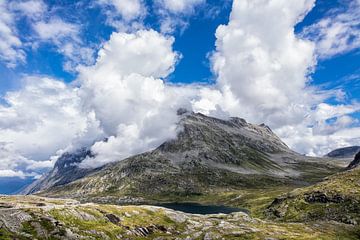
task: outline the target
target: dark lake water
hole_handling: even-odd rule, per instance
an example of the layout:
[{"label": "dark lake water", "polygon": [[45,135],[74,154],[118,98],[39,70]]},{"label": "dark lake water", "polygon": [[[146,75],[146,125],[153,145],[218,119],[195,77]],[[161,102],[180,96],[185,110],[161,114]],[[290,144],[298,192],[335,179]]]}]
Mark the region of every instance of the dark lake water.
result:
[{"label": "dark lake water", "polygon": [[230,207],[218,205],[203,205],[195,203],[166,203],[165,204],[161,204],[157,205],[159,206],[171,209],[178,211],[181,211],[186,213],[197,214],[217,214],[222,213],[227,214],[235,212],[243,212],[247,213],[249,212],[245,209]]}]

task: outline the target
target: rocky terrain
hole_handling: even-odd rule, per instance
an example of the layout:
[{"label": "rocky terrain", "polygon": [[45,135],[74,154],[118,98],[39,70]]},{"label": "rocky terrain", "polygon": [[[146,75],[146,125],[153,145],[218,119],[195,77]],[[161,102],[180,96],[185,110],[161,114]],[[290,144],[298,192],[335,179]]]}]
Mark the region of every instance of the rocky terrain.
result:
[{"label": "rocky terrain", "polygon": [[324,177],[339,171],[341,167],[337,166],[330,158],[312,158],[301,155],[291,150],[264,124],[258,125],[251,124],[240,118],[232,118],[226,121],[193,113],[183,113],[179,125],[181,130],[176,139],[170,140],[164,143],[155,150],[107,165],[102,168],[79,174],[74,174],[77,169],[76,164],[73,164],[73,159],[84,159],[86,154],[68,154],[62,158],[70,161],[64,166],[71,166],[69,172],[67,167],[55,166],[54,170],[31,186],[27,188],[25,193],[35,193],[44,196],[73,198],[85,201],[91,201],[111,203],[148,202],[162,200],[166,201],[181,200],[212,195],[222,192],[240,191],[246,189],[268,189],[272,192],[274,188],[292,186],[305,186],[319,181]]},{"label": "rocky terrain", "polygon": [[164,208],[151,206],[125,206],[105,205],[89,203],[83,204],[73,200],[59,199],[52,199],[30,196],[0,196],[0,239],[8,240],[17,239],[21,240],[44,239],[61,239],[65,240],[80,239],[119,239],[123,240],[150,239],[164,240],[169,239],[179,240],[202,239],[208,240],[213,239],[304,239],[358,239],[355,226],[334,222],[298,223],[279,223],[253,218],[244,213],[240,212],[230,214],[196,215],[179,212]]}]

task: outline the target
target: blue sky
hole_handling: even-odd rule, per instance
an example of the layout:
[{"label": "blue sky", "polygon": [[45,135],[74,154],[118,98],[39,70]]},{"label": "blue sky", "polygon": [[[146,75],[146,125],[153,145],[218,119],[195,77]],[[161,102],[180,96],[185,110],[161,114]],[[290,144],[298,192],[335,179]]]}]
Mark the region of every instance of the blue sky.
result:
[{"label": "blue sky", "polygon": [[[62,152],[74,150],[83,145],[89,146],[103,137],[112,137],[109,145],[98,143],[91,147],[100,157],[86,164],[91,167],[151,149],[172,136],[172,128],[176,120],[174,109],[184,106],[217,117],[239,116],[255,123],[265,122],[292,148],[304,154],[321,155],[334,148],[355,144],[360,141],[360,2],[356,0],[301,0],[297,1],[269,0],[263,5],[260,0],[221,0],[178,0],[114,0],[68,1],[19,0],[0,2],[0,22],[5,28],[0,31],[0,40],[5,44],[0,47],[0,129],[0,154],[4,159],[0,164],[0,177],[36,178],[51,167]],[[123,139],[130,139],[126,149],[121,148]],[[159,117],[163,122],[158,127]]]}]

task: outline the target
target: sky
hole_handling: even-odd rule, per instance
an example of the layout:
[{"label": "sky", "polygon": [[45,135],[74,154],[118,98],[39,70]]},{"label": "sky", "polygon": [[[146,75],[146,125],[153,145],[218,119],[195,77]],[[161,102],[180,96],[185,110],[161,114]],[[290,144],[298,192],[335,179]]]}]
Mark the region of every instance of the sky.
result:
[{"label": "sky", "polygon": [[93,168],[156,148],[161,143],[176,136],[178,131],[176,110],[180,107],[225,119],[231,116],[241,117],[255,124],[266,123],[293,149],[303,154],[319,157],[336,148],[360,143],[360,0],[221,0],[97,0],[85,1],[55,0],[0,0],[0,181],[13,182],[17,187],[20,180],[36,179],[51,168],[62,153],[74,151],[82,147],[90,147],[97,157],[85,159],[78,167]]}]

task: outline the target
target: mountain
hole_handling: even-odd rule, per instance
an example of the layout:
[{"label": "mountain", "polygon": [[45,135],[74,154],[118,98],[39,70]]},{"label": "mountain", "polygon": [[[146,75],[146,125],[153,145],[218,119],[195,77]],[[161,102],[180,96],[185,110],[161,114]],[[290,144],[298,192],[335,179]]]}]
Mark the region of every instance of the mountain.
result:
[{"label": "mountain", "polygon": [[360,150],[360,146],[349,146],[351,147],[347,147],[336,149],[332,151],[325,155],[326,156],[332,158],[353,158]]},{"label": "mountain", "polygon": [[24,194],[30,194],[50,188],[50,187],[54,187],[66,184],[81,178],[95,171],[95,169],[83,169],[76,166],[87,157],[93,157],[90,150],[86,148],[82,148],[72,153],[65,153],[59,158],[55,164],[54,168],[48,173],[44,175],[38,180],[34,182],[25,188],[21,193]]},{"label": "mountain", "polygon": [[[320,181],[324,177],[341,170],[325,158],[312,158],[301,155],[291,150],[264,124],[259,125],[251,124],[240,118],[231,118],[227,121],[210,117],[197,113],[183,113],[179,125],[182,129],[176,139],[167,141],[154,150],[103,166],[101,169],[91,170],[80,170],[75,164],[71,164],[69,175],[66,171],[59,174],[59,169],[56,165],[54,170],[33,185],[27,193],[36,193],[44,196],[63,197],[69,197],[87,201],[113,202],[117,203],[130,202],[146,202],[150,200],[184,198],[204,195],[212,192],[233,189],[260,188],[283,185],[292,185],[301,186]],[[80,161],[84,157],[72,157],[71,153],[60,159],[74,158]],[[81,173],[73,174],[74,170]]]}]

